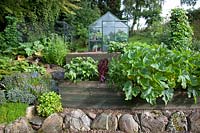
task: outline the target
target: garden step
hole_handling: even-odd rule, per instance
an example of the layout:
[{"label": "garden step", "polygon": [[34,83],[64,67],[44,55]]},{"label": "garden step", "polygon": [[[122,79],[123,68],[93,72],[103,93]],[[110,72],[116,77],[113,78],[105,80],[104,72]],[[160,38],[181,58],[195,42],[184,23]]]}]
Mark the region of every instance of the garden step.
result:
[{"label": "garden step", "polygon": [[114,91],[107,88],[94,88],[96,89],[92,88],[65,88],[61,90],[60,89],[60,93],[63,95],[74,95],[78,94],[85,95],[94,95],[99,96],[101,95],[110,96],[108,95],[113,96],[119,96],[122,94],[118,93],[120,92],[116,93]]}]

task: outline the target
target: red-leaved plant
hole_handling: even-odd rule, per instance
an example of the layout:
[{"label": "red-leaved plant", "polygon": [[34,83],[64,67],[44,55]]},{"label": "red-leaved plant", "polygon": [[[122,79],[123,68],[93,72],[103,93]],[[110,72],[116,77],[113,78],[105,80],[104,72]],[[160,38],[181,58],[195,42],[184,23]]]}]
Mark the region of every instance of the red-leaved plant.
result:
[{"label": "red-leaved plant", "polygon": [[108,59],[104,58],[105,59],[101,59],[99,62],[98,66],[99,78],[100,82],[105,82],[105,78],[106,80],[105,75],[107,74],[108,70]]}]

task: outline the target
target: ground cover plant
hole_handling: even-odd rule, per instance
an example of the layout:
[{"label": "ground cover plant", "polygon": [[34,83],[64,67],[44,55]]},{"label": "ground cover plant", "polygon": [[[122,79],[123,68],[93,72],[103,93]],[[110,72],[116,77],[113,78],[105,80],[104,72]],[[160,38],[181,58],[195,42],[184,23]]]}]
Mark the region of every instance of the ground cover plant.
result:
[{"label": "ground cover plant", "polygon": [[51,79],[50,75],[40,75],[39,73],[35,72],[33,73],[25,73],[19,74],[21,73],[15,73],[11,75],[5,76],[4,77],[0,83],[5,87],[3,88],[7,91],[14,89],[18,89],[24,91],[30,92],[32,94],[36,96],[38,96],[45,92],[47,92],[51,90],[57,90],[56,86],[55,81]]}]

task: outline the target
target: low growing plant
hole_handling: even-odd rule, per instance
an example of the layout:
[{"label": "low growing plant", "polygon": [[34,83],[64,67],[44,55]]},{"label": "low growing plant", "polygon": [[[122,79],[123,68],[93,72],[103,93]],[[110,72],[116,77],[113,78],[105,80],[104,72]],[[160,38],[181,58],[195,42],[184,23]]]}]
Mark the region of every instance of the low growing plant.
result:
[{"label": "low growing plant", "polygon": [[15,73],[11,75],[7,76],[4,76],[3,80],[0,83],[4,85],[7,92],[8,91],[13,89],[17,89],[23,91],[28,92],[32,94],[37,97],[41,95],[41,94],[46,92],[58,90],[57,89],[54,79],[53,81],[49,75],[40,75],[39,73],[35,72],[33,73],[25,73],[21,74],[19,73]]},{"label": "low growing plant", "polygon": [[12,90],[8,90],[7,95],[7,99],[8,101],[18,103],[18,102],[21,103],[33,104],[35,102],[36,98],[34,95],[27,91],[22,90],[18,89],[10,89]]},{"label": "low growing plant", "polygon": [[77,82],[75,81],[89,80],[96,79],[98,75],[97,64],[97,62],[93,59],[90,57],[75,57],[77,58],[72,58],[72,61],[71,59],[70,63],[65,65],[65,78],[66,78],[72,81]]},{"label": "low growing plant", "polygon": [[45,93],[41,95],[38,99],[39,105],[38,103],[37,110],[37,111],[39,115],[44,117],[49,116],[54,113],[57,112],[59,112],[63,110],[61,102],[61,96],[57,94],[54,92],[47,92],[49,93]]}]

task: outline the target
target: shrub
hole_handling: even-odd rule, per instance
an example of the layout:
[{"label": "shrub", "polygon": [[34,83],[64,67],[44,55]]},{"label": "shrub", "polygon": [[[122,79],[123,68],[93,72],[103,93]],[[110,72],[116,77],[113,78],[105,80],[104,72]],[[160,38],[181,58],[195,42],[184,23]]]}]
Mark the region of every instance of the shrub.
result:
[{"label": "shrub", "polygon": [[39,114],[39,115],[44,116],[48,116],[56,112],[59,112],[63,110],[62,105],[60,99],[61,101],[61,99],[60,95],[59,95],[54,92],[47,92],[49,93],[45,93],[41,95],[38,99],[39,105],[37,106],[37,110]]},{"label": "shrub", "polygon": [[20,33],[17,31],[17,27],[18,19],[12,16],[6,16],[7,25],[5,30],[1,33],[0,42],[4,44],[1,44],[0,47],[0,52],[3,53],[10,54],[14,54],[15,52],[14,50],[18,47],[19,43],[19,37]]},{"label": "shrub", "polygon": [[33,104],[36,99],[36,97],[29,92],[18,89],[10,89],[12,90],[8,90],[7,95],[7,100],[11,102],[18,102],[22,103]]},{"label": "shrub", "polygon": [[67,46],[63,39],[60,37],[56,35],[54,37],[50,38],[50,42],[49,42],[47,47],[45,48],[44,53],[44,58],[47,63],[52,64],[56,64],[62,66],[64,62],[65,58],[65,57],[69,51]]},{"label": "shrub", "polygon": [[90,57],[75,57],[77,58],[72,58],[72,59],[69,64],[66,64],[65,67],[65,78],[66,78],[72,81],[75,81],[90,80],[97,78],[98,74],[97,66],[97,62],[93,59]]},{"label": "shrub", "polygon": [[161,98],[166,104],[173,98],[174,90],[180,88],[187,90],[188,94],[188,98],[193,96],[195,103],[197,102],[197,98],[200,94],[199,88],[200,86],[200,76],[199,78],[200,70],[199,64],[200,62],[200,55],[199,53],[188,50],[179,51],[174,49],[175,50],[170,50],[164,47],[156,45],[149,46],[138,42],[133,44],[129,48],[125,49],[125,51],[118,60],[111,61],[109,68],[110,84],[114,84],[124,91],[126,96],[126,100],[130,100],[134,97],[139,96],[143,99],[145,99],[148,103],[152,104],[156,104],[156,99]]},{"label": "shrub", "polygon": [[25,116],[26,110],[26,109],[28,106],[27,104],[23,103],[6,103],[2,105],[0,105],[0,124],[3,123],[8,123],[13,121],[20,117]]},{"label": "shrub", "polygon": [[0,105],[6,102],[6,99],[5,94],[3,90],[0,90]]},{"label": "shrub", "polygon": [[182,49],[182,48],[186,49],[190,47],[191,47],[192,41],[192,37],[193,33],[192,29],[189,24],[188,18],[184,9],[178,8],[174,9],[172,9],[172,11],[170,19],[171,19],[170,22],[170,48],[175,48]]}]

